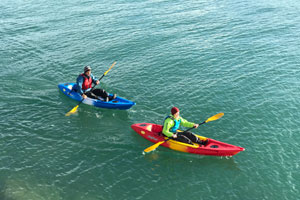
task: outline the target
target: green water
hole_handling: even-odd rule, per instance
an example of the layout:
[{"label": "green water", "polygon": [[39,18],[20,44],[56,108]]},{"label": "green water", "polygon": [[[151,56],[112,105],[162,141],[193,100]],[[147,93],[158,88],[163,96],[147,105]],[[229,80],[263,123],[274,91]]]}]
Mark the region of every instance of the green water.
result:
[{"label": "green water", "polygon": [[[0,200],[59,200],[162,199],[232,199],[258,199],[283,200],[299,199],[300,190],[299,159],[300,129],[298,124],[300,104],[299,96],[300,72],[300,23],[300,4],[297,0],[247,1],[236,0],[222,1],[159,0],[145,1],[138,0],[84,1],[49,1],[39,0],[15,1],[1,0],[0,5],[0,95]],[[199,123],[219,112],[226,113],[222,118],[199,127],[194,133],[243,147],[247,150],[231,158],[201,156],[177,152],[161,147],[154,152],[144,155],[141,151],[153,144],[141,137],[130,128],[131,124],[140,122],[161,123],[173,105],[179,107],[184,118]],[[69,117],[64,115],[77,104],[58,90],[57,85],[64,82],[73,82],[86,64],[92,66],[93,74],[100,77],[116,59],[118,64],[102,79],[101,87],[137,103],[128,111],[102,109],[80,104],[78,113]]]}]

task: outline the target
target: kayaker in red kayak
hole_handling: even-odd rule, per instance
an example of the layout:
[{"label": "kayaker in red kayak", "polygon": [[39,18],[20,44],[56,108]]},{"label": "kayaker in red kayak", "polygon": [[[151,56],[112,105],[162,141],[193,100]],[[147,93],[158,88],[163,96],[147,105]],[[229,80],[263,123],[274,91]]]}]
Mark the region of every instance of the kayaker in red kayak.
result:
[{"label": "kayaker in red kayak", "polygon": [[193,123],[186,120],[179,115],[179,110],[176,106],[171,109],[171,115],[167,116],[165,119],[162,132],[165,136],[170,137],[171,137],[175,140],[186,143],[191,144],[193,143],[191,142],[197,143],[202,145],[206,145],[208,141],[209,140],[203,141],[201,140],[191,132],[187,131],[182,132],[178,132],[180,125],[189,128],[195,127],[193,128],[198,128],[199,124]]},{"label": "kayaker in red kayak", "polygon": [[77,82],[76,86],[74,90],[80,94],[84,99],[88,97],[92,98],[97,99],[103,100],[107,102],[116,98],[116,94],[113,95],[113,97],[110,97],[108,93],[103,89],[95,89],[91,91],[92,86],[92,82],[93,83],[97,85],[99,84],[99,80],[97,80],[91,73],[91,67],[89,66],[85,66],[84,69],[84,73],[80,74],[77,78]]}]

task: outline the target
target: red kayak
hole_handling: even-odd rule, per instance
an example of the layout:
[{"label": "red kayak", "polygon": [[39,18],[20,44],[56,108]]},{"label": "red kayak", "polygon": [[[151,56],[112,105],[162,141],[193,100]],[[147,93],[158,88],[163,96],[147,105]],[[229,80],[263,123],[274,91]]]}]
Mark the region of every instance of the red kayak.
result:
[{"label": "red kayak", "polygon": [[[212,139],[197,135],[201,140],[208,140],[208,142],[205,146],[193,143],[193,145],[176,141],[171,139],[161,144],[162,146],[178,151],[197,154],[203,155],[216,156],[232,156],[240,152],[245,150],[244,148],[237,146],[225,143]],[[169,139],[161,133],[162,129],[162,125],[155,124],[149,123],[139,123],[131,125],[131,128],[144,138],[154,143],[156,143]]]}]

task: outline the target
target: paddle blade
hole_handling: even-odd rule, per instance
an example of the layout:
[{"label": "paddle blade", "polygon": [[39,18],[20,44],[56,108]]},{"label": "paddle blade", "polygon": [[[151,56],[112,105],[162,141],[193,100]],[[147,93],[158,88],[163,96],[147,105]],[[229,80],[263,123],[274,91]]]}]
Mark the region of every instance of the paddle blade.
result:
[{"label": "paddle blade", "polygon": [[148,153],[149,152],[153,151],[154,150],[163,143],[166,141],[162,141],[160,142],[159,142],[151,146],[144,150],[144,152]]},{"label": "paddle blade", "polygon": [[220,118],[225,114],[223,113],[219,113],[209,118],[205,121],[205,123],[208,122],[216,120]]},{"label": "paddle blade", "polygon": [[72,114],[76,113],[77,109],[79,105],[76,106],[71,110],[67,113],[66,112],[65,116],[70,116]]},{"label": "paddle blade", "polygon": [[116,63],[116,60],[111,66],[104,74],[104,77],[112,68],[112,66],[113,68]]}]

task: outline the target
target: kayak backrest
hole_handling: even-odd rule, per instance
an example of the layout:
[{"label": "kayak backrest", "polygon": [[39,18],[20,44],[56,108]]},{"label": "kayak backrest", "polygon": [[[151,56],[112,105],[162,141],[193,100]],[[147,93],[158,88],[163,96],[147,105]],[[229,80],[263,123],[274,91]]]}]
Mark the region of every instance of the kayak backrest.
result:
[{"label": "kayak backrest", "polygon": [[154,124],[153,123],[151,130],[153,132],[160,133],[162,130],[162,125]]}]

